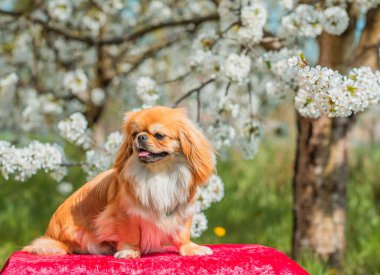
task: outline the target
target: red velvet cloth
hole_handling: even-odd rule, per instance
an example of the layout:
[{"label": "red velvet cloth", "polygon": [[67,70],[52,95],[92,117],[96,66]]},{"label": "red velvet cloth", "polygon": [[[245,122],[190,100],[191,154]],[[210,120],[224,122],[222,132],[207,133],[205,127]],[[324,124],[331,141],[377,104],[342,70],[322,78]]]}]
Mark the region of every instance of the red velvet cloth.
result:
[{"label": "red velvet cloth", "polygon": [[105,274],[220,274],[248,274],[267,275],[271,274],[292,275],[304,275],[309,274],[295,262],[282,253],[274,249],[259,245],[210,245],[214,254],[209,256],[191,256],[183,257],[174,252],[173,247],[168,252],[146,255],[139,259],[116,259],[112,256],[96,255],[80,255],[48,256],[34,255],[23,252],[15,252],[9,259],[3,268],[2,275],[18,274]]}]

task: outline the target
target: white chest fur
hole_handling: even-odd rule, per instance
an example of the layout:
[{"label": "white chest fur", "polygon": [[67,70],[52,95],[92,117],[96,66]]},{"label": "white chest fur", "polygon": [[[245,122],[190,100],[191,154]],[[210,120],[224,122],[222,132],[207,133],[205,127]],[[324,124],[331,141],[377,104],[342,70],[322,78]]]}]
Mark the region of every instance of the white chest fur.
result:
[{"label": "white chest fur", "polygon": [[161,165],[156,165],[147,169],[145,165],[136,160],[131,159],[128,168],[124,175],[128,181],[132,184],[133,190],[140,203],[139,205],[132,205],[126,201],[126,205],[125,210],[127,215],[135,215],[141,217],[140,222],[141,233],[140,248],[144,254],[145,253],[156,251],[169,241],[182,227],[189,216],[193,214],[194,210],[194,205],[187,204],[191,178],[191,173],[185,161],[172,163],[168,163]]},{"label": "white chest fur", "polygon": [[178,205],[187,201],[191,178],[191,173],[185,161],[167,162],[160,164],[150,164],[148,167],[140,162],[135,158],[132,158],[128,166],[125,176],[128,181],[131,182],[135,195],[138,199],[143,207],[161,214],[167,214],[172,212]]}]

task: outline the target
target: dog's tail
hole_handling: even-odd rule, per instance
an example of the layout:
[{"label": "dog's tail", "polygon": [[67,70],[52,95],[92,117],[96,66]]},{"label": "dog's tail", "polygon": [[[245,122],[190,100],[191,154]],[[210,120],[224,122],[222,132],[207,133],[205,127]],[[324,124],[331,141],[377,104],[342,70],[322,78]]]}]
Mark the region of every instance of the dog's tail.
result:
[{"label": "dog's tail", "polygon": [[25,246],[22,250],[28,252],[36,254],[53,255],[62,255],[70,253],[67,245],[61,242],[45,236],[38,238],[32,242],[29,246]]}]

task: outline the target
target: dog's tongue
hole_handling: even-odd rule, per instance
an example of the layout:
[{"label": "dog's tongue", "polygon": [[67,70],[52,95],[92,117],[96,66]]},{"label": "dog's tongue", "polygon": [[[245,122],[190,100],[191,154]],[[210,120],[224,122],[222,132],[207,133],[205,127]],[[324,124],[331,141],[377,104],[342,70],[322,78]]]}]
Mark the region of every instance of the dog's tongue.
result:
[{"label": "dog's tongue", "polygon": [[149,151],[139,151],[138,156],[141,157],[145,157],[151,154],[150,153]]}]

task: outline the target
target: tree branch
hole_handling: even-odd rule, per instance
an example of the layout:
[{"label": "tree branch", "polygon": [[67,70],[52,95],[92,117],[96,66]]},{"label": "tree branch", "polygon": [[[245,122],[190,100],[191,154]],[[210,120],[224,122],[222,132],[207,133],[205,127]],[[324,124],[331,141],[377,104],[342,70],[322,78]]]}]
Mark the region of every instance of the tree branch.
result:
[{"label": "tree branch", "polygon": [[62,163],[61,166],[64,167],[80,167],[87,164],[86,162],[80,162],[76,163],[72,162],[74,163]]},{"label": "tree branch", "polygon": [[191,72],[189,71],[172,79],[165,80],[157,82],[160,84],[168,84],[182,80],[191,74]]},{"label": "tree branch", "polygon": [[147,50],[142,54],[139,56],[138,60],[134,62],[132,66],[125,74],[126,75],[130,74],[131,73],[137,69],[142,63],[145,60],[154,56],[163,49],[170,46],[179,41],[183,38],[180,37],[179,37],[172,39],[162,44],[158,45],[156,45]]},{"label": "tree branch", "polygon": [[99,41],[96,41],[96,44],[103,45],[115,44],[119,44],[133,41],[142,36],[160,29],[185,25],[192,24],[198,25],[204,22],[211,21],[215,21],[219,19],[219,15],[216,13],[206,16],[180,20],[176,21],[170,21],[161,23],[154,25],[148,26],[139,30],[137,30],[133,33],[122,36],[118,36]]},{"label": "tree branch", "polygon": [[206,86],[211,83],[215,81],[215,78],[212,78],[204,82],[199,86],[195,88],[190,90],[187,92],[181,97],[177,100],[175,102],[173,105],[173,108],[178,107],[179,104],[184,100],[189,97],[194,93],[199,92]]},{"label": "tree branch", "polygon": [[135,41],[140,37],[158,30],[167,28],[193,24],[196,26],[202,23],[209,21],[215,21],[219,19],[219,15],[215,13],[205,16],[203,16],[187,19],[163,22],[153,25],[148,26],[138,29],[131,33],[120,36],[116,36],[108,38],[102,39],[95,39],[91,37],[82,35],[78,35],[72,32],[69,32],[61,28],[54,27],[48,24],[50,23],[37,18],[35,18],[20,12],[15,12],[3,10],[0,9],[0,14],[7,15],[15,17],[20,17],[25,15],[25,18],[35,24],[41,25],[46,31],[54,33],[62,36],[69,40],[73,40],[81,42],[87,44],[91,46],[95,46],[112,45]]},{"label": "tree branch", "polygon": [[0,10],[0,14],[5,15],[11,16],[13,17],[17,17],[23,15],[23,12],[8,11],[6,10]]}]

